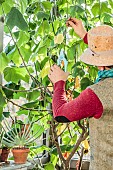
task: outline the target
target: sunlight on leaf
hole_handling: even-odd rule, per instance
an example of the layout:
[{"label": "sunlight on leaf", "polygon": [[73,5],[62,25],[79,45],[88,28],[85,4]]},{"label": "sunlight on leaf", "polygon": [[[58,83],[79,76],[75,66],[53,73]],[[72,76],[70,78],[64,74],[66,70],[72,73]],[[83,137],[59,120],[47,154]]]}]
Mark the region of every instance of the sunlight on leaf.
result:
[{"label": "sunlight on leaf", "polygon": [[49,60],[48,63],[47,61],[41,72],[40,73],[40,77],[44,78],[45,76],[49,74],[50,66]]},{"label": "sunlight on leaf", "polygon": [[54,37],[54,43],[57,44],[61,44],[63,42],[64,38],[63,34],[58,34],[58,35]]},{"label": "sunlight on leaf", "polygon": [[3,54],[0,54],[0,72],[1,74],[7,65],[8,67],[9,60],[5,53],[1,53]]},{"label": "sunlight on leaf", "polygon": [[22,80],[26,82],[29,82],[29,77],[25,76],[27,75],[27,72],[25,68],[12,68],[14,67],[10,68],[12,67],[7,67],[6,69],[5,67],[4,73],[4,77],[6,80],[7,81],[11,81],[15,83],[18,83],[19,80]]},{"label": "sunlight on leaf", "polygon": [[43,168],[46,170],[55,170],[54,165],[51,163],[50,163]]}]

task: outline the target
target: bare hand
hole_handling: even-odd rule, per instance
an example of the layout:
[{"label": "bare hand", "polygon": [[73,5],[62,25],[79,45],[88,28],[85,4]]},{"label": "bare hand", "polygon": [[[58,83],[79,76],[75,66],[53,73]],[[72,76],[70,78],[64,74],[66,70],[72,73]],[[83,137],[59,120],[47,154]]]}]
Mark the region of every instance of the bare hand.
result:
[{"label": "bare hand", "polygon": [[79,20],[76,18],[71,18],[71,17],[67,20],[66,25],[68,27],[72,27],[77,35],[81,38],[83,39],[85,35],[87,32],[84,27],[81,20]]},{"label": "bare hand", "polygon": [[52,83],[55,84],[56,82],[61,80],[66,81],[69,74],[68,72],[64,72],[61,68],[56,65],[53,65],[51,68],[48,76]]}]

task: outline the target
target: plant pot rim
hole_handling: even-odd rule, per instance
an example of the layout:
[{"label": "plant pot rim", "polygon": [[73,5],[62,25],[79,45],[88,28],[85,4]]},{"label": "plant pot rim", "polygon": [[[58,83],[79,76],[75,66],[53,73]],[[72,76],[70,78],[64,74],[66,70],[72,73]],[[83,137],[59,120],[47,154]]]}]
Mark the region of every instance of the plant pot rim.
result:
[{"label": "plant pot rim", "polygon": [[28,148],[12,148],[12,150],[10,151],[15,152],[29,152],[31,150]]},{"label": "plant pot rim", "polygon": [[4,147],[0,148],[0,149],[5,150],[10,150],[10,148],[8,147]]}]

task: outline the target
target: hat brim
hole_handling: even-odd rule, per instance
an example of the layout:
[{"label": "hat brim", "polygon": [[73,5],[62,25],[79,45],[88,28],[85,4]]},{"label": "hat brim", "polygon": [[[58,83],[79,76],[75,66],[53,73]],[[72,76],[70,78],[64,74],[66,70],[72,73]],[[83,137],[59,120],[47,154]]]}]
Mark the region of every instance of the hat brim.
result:
[{"label": "hat brim", "polygon": [[113,50],[106,51],[102,52],[95,53],[88,48],[89,49],[85,49],[87,50],[80,56],[81,61],[82,61],[87,64],[98,66],[108,66],[113,65]]}]

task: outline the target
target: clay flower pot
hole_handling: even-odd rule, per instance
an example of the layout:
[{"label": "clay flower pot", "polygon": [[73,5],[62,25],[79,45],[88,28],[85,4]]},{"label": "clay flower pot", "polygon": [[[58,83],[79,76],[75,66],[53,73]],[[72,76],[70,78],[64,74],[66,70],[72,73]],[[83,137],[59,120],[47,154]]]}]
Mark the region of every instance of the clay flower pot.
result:
[{"label": "clay flower pot", "polygon": [[22,164],[26,163],[27,157],[30,150],[29,148],[13,148],[12,151],[15,163],[18,164]]},{"label": "clay flower pot", "polygon": [[2,149],[0,149],[0,156],[2,152]]},{"label": "clay flower pot", "polygon": [[1,158],[1,162],[7,162],[8,154],[9,156],[10,149],[6,147],[5,147],[3,148],[2,149]]},{"label": "clay flower pot", "polygon": [[2,149],[0,149],[0,163],[1,161],[1,157]]}]

